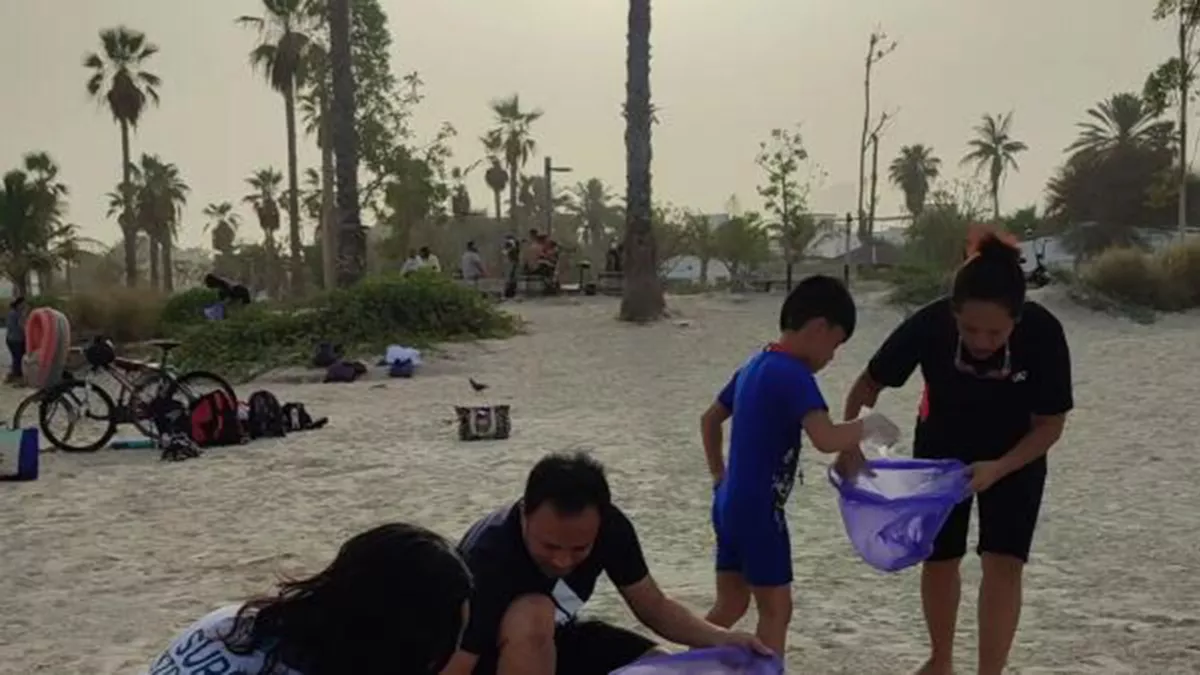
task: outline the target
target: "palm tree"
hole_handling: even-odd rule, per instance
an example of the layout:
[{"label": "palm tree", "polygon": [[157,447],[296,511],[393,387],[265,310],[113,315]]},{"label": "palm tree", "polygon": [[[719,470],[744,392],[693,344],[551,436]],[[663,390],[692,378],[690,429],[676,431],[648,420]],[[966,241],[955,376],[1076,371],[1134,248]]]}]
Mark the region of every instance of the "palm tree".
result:
[{"label": "palm tree", "polygon": [[38,211],[40,197],[36,187],[24,171],[15,170],[5,174],[0,192],[0,263],[14,287],[14,295],[23,296],[28,294],[29,272],[33,269],[37,252],[41,249],[45,234],[42,230]]},{"label": "palm tree", "polygon": [[67,293],[73,292],[73,270],[85,253],[82,244],[87,243],[97,245],[102,245],[96,240],[80,236],[77,224],[67,224],[56,230],[51,252],[56,261],[62,264]]},{"label": "palm tree", "polygon": [[296,105],[297,89],[308,77],[309,51],[313,41],[308,32],[313,26],[313,16],[309,8],[309,0],[261,0],[264,12],[263,17],[243,16],[236,21],[240,24],[254,28],[259,32],[260,42],[250,53],[251,64],[263,73],[271,87],[284,98],[287,145],[289,237],[291,260],[291,287],[293,294],[300,295],[304,289],[303,265],[297,263],[302,257],[303,245],[300,226],[297,146]]},{"label": "palm tree", "polygon": [[491,165],[485,174],[485,181],[489,188],[493,191],[494,197],[495,217],[498,224],[502,219],[502,194],[509,182],[509,174],[505,170],[501,161],[498,157],[492,156],[490,159]]},{"label": "palm tree", "polygon": [[211,203],[204,208],[203,214],[208,220],[204,227],[205,232],[211,232],[211,243],[213,250],[222,255],[232,255],[234,249],[236,236],[241,224],[241,216],[234,211],[234,205],[228,201],[219,203]]},{"label": "palm tree", "polygon": [[1139,95],[1134,93],[1117,93],[1087,110],[1088,120],[1076,124],[1080,131],[1078,138],[1065,151],[1076,155],[1091,156],[1136,146],[1166,147],[1170,141],[1174,126],[1172,122],[1159,120],[1157,111]]},{"label": "palm tree", "polygon": [[889,177],[892,183],[901,189],[904,194],[906,208],[914,219],[921,215],[932,183],[939,176],[941,160],[933,154],[933,148],[920,144],[915,144],[902,147],[899,154],[892,162],[889,168]]},{"label": "palm tree", "polygon": [[270,292],[274,295],[279,284],[278,273],[278,252],[275,240],[275,234],[280,226],[280,212],[279,205],[282,189],[283,175],[276,169],[269,167],[257,171],[245,180],[254,191],[242,198],[244,203],[251,204],[264,235],[264,249],[267,254],[269,268],[264,276],[269,280]]},{"label": "palm tree", "polygon": [[571,189],[571,201],[567,203],[568,210],[578,218],[582,227],[580,234],[582,243],[590,247],[602,246],[608,239],[611,232],[620,221],[622,216],[622,211],[620,207],[612,203],[616,197],[605,183],[598,178],[592,178],[575,186]]},{"label": "palm tree", "polygon": [[491,107],[497,126],[487,132],[482,141],[489,155],[503,157],[507,165],[509,196],[510,229],[514,234],[519,231],[518,212],[519,201],[518,194],[520,171],[537,150],[536,142],[531,138],[531,125],[545,114],[539,109],[527,111],[522,109],[518,93],[509,97],[493,101]]},{"label": "palm tree", "polygon": [[687,251],[698,258],[700,267],[699,272],[699,282],[705,286],[708,282],[708,270],[710,262],[718,256],[716,232],[711,220],[708,216],[698,213],[688,212],[683,214],[683,230],[682,235]]},{"label": "palm tree", "polygon": [[998,221],[1000,217],[999,192],[1005,174],[1009,169],[1020,170],[1015,155],[1028,150],[1026,143],[1012,139],[1011,128],[1013,112],[1000,115],[985,114],[980,124],[975,127],[976,137],[968,142],[969,151],[962,159],[961,164],[974,164],[977,174],[987,168],[989,176],[989,186],[994,208],[994,218]]},{"label": "palm tree", "polygon": [[622,320],[642,322],[653,320],[661,316],[665,308],[662,285],[658,273],[657,251],[652,218],[653,209],[651,179],[652,144],[651,135],[654,116],[650,93],[650,49],[651,9],[650,0],[629,0],[627,39],[627,77],[625,110],[626,126],[625,134],[627,183],[626,188],[625,278],[620,314]]},{"label": "palm tree", "polygon": [[174,163],[165,162],[157,156],[143,154],[140,165],[140,187],[137,202],[138,221],[140,229],[148,235],[150,247],[151,285],[157,287],[158,281],[158,270],[161,269],[162,288],[168,292],[174,291],[173,258],[173,242],[176,236],[183,206],[185,206],[190,189],[181,176],[178,168]]},{"label": "palm tree", "polygon": [[342,287],[354,284],[364,276],[366,268],[366,235],[361,223],[358,184],[358,151],[355,126],[355,84],[351,48],[351,13],[349,0],[329,0],[328,11],[332,95],[331,104],[331,133],[336,161],[336,198],[339,214],[337,257],[337,286]]},{"label": "palm tree", "polygon": [[[129,183],[131,167],[130,132],[136,129],[148,102],[159,103],[158,88],[161,84],[160,77],[143,69],[147,60],[158,52],[158,47],[147,41],[145,34],[122,26],[101,31],[102,52],[87,54],[83,65],[92,72],[86,84],[88,94],[108,107],[121,132],[122,162],[122,183]],[[126,285],[132,287],[137,283],[137,229],[133,212],[133,203],[124,204],[120,221],[124,242],[125,274]]]}]

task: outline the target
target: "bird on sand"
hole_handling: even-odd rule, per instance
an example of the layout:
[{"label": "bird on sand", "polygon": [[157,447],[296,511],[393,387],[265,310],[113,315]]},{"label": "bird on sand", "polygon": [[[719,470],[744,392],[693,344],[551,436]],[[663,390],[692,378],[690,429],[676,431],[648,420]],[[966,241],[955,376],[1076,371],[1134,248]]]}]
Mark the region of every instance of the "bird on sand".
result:
[{"label": "bird on sand", "polygon": [[472,389],[477,393],[481,393],[490,387],[489,385],[484,383],[479,382],[472,378],[469,378],[469,382]]}]

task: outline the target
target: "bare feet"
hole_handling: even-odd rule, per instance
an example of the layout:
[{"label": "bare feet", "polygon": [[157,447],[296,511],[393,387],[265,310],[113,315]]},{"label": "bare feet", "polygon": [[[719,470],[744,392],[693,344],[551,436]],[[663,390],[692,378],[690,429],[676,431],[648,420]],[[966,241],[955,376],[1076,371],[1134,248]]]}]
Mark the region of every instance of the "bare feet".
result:
[{"label": "bare feet", "polygon": [[932,659],[927,661],[918,669],[914,675],[953,675],[953,669],[951,664],[935,663]]}]

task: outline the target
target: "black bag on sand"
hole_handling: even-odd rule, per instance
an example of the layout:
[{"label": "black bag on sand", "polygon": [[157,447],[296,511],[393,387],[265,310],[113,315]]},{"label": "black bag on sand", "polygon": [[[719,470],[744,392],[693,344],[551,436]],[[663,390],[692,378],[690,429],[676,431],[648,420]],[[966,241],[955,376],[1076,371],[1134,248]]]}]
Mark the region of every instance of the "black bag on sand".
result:
[{"label": "black bag on sand", "polygon": [[322,417],[314,420],[308,412],[303,404],[298,402],[290,402],[283,405],[282,410],[286,431],[291,432],[312,430],[324,427],[328,422],[328,417]]},{"label": "black bag on sand", "polygon": [[335,345],[327,342],[323,342],[316,345],[312,361],[313,368],[327,368],[332,365],[340,359],[342,354],[342,350],[340,345]]},{"label": "black bag on sand", "polygon": [[285,436],[287,431],[285,418],[282,407],[275,395],[265,389],[253,393],[248,400],[248,421],[247,425],[249,434],[252,439],[268,437],[280,437]]}]

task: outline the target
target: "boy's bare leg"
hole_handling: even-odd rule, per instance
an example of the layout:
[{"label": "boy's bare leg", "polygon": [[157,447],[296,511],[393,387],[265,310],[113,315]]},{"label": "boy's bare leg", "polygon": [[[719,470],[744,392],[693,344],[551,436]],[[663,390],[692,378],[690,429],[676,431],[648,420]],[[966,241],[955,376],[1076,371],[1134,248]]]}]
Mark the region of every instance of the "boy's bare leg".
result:
[{"label": "boy's bare leg", "polygon": [[750,589],[743,577],[739,572],[718,571],[716,575],[716,600],[713,607],[706,617],[709,622],[724,628],[730,628],[744,616],[748,608],[751,596]]},{"label": "boy's bare leg", "polygon": [[1024,564],[1020,559],[1010,556],[988,553],[983,553],[981,557],[983,575],[980,589],[978,609],[979,639],[978,675],[999,675],[1004,669],[1019,622],[1022,603],[1022,576]]},{"label": "boy's bare leg", "polygon": [[931,656],[918,672],[919,675],[951,675],[953,671],[953,650],[958,608],[961,592],[961,580],[959,570],[961,558],[943,561],[932,561],[923,563],[921,581],[922,605],[931,645]]},{"label": "boy's bare leg", "polygon": [[757,637],[771,650],[782,657],[785,653],[786,640],[793,609],[791,585],[768,587],[751,587],[758,614]]}]

